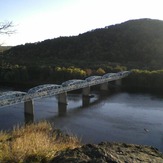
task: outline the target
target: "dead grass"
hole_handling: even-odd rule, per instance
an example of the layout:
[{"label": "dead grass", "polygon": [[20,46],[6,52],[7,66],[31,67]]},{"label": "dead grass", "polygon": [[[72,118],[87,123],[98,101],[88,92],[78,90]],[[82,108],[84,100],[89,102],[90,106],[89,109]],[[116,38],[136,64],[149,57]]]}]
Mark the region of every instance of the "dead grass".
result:
[{"label": "dead grass", "polygon": [[80,146],[80,142],[77,137],[73,136],[69,136],[64,134],[60,131],[56,129],[55,130],[53,129],[51,124],[47,122],[41,122],[37,124],[32,124],[22,127],[16,126],[10,133],[0,132],[0,162],[9,163],[9,162],[14,163],[31,162],[35,162],[35,163],[44,161],[45,162],[49,162],[52,158],[56,156],[57,152],[64,150],[68,148],[73,148],[78,147]]}]

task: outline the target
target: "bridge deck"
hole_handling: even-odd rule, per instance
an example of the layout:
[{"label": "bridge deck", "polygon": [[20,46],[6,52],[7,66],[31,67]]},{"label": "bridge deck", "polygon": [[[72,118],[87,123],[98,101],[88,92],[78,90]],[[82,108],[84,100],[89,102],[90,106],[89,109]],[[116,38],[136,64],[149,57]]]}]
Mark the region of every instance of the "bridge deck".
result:
[{"label": "bridge deck", "polygon": [[[52,96],[66,92],[92,86],[104,83],[111,81],[118,80],[123,78],[129,75],[131,73],[128,71],[122,71],[124,72],[106,74],[100,77],[98,75],[97,79],[94,75],[91,79],[91,77],[89,77],[89,80],[72,80],[62,83],[62,85],[50,84],[40,85],[36,87],[32,88],[27,92],[10,91],[6,92],[0,94],[0,107],[3,107],[12,105],[28,101],[35,99],[38,99],[46,97]],[[66,83],[68,84],[65,84]]]}]

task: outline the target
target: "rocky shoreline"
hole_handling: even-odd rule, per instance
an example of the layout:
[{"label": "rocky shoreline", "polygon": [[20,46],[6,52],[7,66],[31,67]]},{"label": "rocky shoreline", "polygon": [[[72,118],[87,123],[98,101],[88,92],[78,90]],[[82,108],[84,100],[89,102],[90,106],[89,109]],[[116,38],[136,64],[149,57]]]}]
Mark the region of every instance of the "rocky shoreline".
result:
[{"label": "rocky shoreline", "polygon": [[102,163],[163,163],[163,153],[160,152],[155,148],[148,146],[130,144],[122,143],[117,143],[103,142],[97,145],[93,144],[87,144],[77,148],[73,149],[69,149],[65,151],[59,152],[57,156],[50,162],[53,163]]}]

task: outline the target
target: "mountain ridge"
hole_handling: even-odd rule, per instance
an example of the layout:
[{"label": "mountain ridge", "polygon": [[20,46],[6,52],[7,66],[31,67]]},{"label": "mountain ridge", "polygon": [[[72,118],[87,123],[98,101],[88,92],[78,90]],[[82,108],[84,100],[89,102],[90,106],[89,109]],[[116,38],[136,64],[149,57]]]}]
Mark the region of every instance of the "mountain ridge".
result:
[{"label": "mountain ridge", "polygon": [[127,66],[136,67],[155,68],[153,69],[163,68],[162,59],[163,61],[163,21],[155,19],[146,19],[140,19],[130,20],[122,23],[109,26],[102,28],[95,29],[84,33],[77,36],[64,37],[60,37],[52,39],[45,40],[41,42],[33,43],[29,43],[22,45],[16,46],[4,52],[3,59],[7,62],[14,64],[27,65],[31,64],[42,65],[71,64],[79,64],[76,62],[82,62],[83,65],[87,63],[92,63],[101,62],[108,63],[106,62],[116,63],[114,62]]}]

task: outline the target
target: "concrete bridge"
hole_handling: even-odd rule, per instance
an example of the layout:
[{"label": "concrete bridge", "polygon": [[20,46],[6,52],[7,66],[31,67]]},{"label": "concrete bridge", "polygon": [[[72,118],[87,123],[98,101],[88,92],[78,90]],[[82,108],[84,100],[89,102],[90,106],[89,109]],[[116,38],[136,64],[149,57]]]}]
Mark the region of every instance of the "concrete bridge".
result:
[{"label": "concrete bridge", "polygon": [[76,79],[70,80],[64,82],[60,85],[52,84],[48,84],[40,85],[30,89],[26,92],[14,91],[9,91],[1,93],[0,94],[0,107],[4,107],[13,105],[24,102],[24,111],[25,115],[30,115],[34,116],[34,100],[51,96],[58,95],[58,111],[59,115],[67,111],[67,92],[79,89],[82,89],[82,95],[83,106],[88,104],[89,103],[90,95],[90,87],[96,85],[100,85],[100,89],[104,91],[108,91],[108,82],[113,81],[115,81],[119,86],[121,83],[121,79],[129,75],[131,71],[121,71],[123,72],[113,73],[109,73],[105,74],[102,76],[91,76],[83,80]]}]

